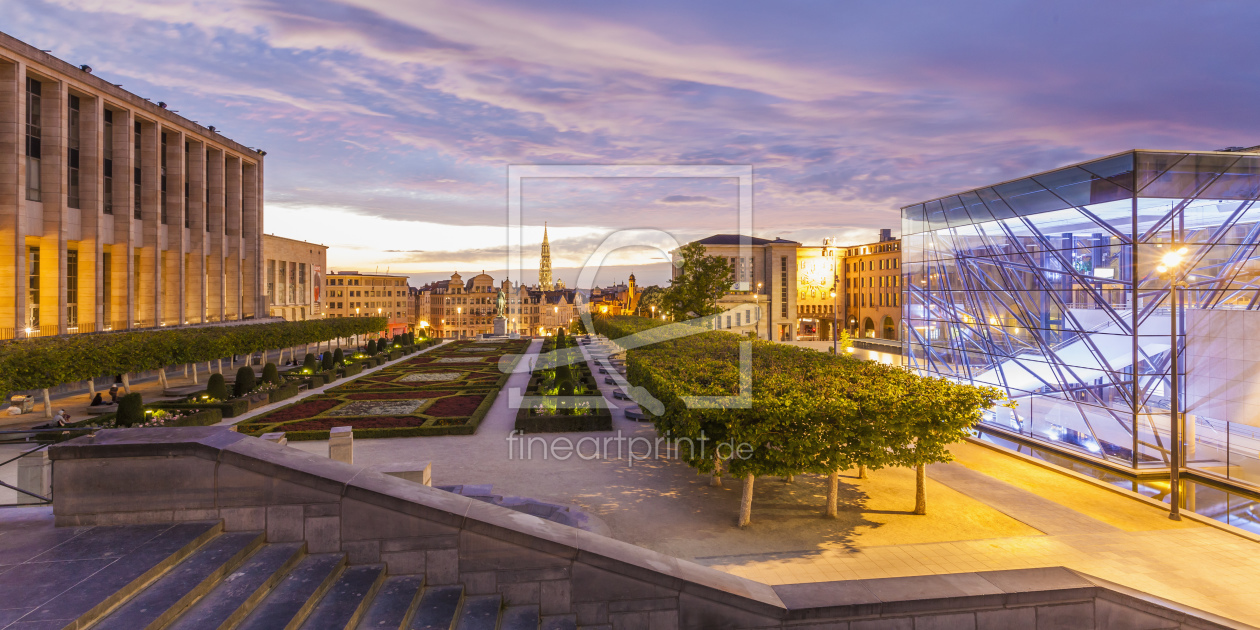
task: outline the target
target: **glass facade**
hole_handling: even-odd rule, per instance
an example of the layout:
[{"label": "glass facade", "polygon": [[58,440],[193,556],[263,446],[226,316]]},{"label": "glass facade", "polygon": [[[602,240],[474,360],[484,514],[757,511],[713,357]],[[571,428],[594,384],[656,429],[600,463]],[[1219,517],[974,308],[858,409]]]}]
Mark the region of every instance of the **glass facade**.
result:
[{"label": "glass facade", "polygon": [[[922,372],[1000,388],[1017,406],[987,412],[984,424],[1134,469],[1169,466],[1171,423],[1171,339],[1175,338],[1182,357],[1176,372],[1184,420],[1185,467],[1260,486],[1260,375],[1260,318],[1260,155],[1252,153],[1184,153],[1137,151],[1118,155],[903,208],[903,254],[905,350],[909,366]],[[1170,278],[1156,269],[1166,251],[1187,247],[1176,332],[1171,330]]]}]

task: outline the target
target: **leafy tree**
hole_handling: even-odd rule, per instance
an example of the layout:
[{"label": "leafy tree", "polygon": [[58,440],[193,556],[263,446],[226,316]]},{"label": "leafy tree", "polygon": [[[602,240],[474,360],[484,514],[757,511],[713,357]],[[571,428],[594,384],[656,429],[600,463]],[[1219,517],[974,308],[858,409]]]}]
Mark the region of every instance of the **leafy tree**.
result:
[{"label": "leafy tree", "polygon": [[220,400],[227,400],[229,395],[225,380],[221,373],[215,373],[210,376],[207,385],[207,394],[212,398]]},{"label": "leafy tree", "polygon": [[236,379],[233,388],[233,393],[234,397],[241,397],[247,395],[255,389],[256,385],[255,375],[251,366],[246,365],[239,368],[237,372]]},{"label": "leafy tree", "polygon": [[707,255],[705,247],[697,242],[680,247],[681,266],[662,297],[661,304],[664,310],[678,319],[700,317],[721,312],[715,303],[731,288],[731,267],[725,258]]},{"label": "leafy tree", "polygon": [[264,382],[276,385],[281,385],[283,381],[279,374],[277,367],[274,363],[268,362],[263,369],[262,378]]},{"label": "leafy tree", "polygon": [[656,312],[659,313],[663,312],[663,300],[666,290],[659,286],[651,285],[641,290],[638,300],[638,310],[640,315],[645,316],[649,316],[653,314],[651,307],[656,305]]},{"label": "leafy tree", "polygon": [[344,358],[344,354],[341,348],[336,348],[333,353],[333,361],[335,365],[339,365],[344,364],[345,360]]}]

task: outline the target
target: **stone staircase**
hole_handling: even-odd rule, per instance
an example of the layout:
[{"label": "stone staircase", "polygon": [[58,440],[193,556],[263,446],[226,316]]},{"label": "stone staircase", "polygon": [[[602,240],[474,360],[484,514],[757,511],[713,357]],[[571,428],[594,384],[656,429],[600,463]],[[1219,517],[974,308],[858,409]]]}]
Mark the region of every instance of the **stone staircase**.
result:
[{"label": "stone staircase", "polygon": [[[158,527],[141,525],[82,528],[31,528],[37,554],[5,570],[1,582],[42,581],[48,600],[28,610],[0,610],[0,628],[145,630],[156,629],[324,630],[385,629],[412,630],[558,630],[575,627],[569,619],[550,619],[544,625],[537,605],[512,605],[499,595],[466,595],[462,585],[426,585],[424,575],[388,575],[383,564],[349,566],[344,553],[307,553],[305,542],[267,543],[262,531],[224,532],[220,521]],[[88,566],[64,558],[83,557],[96,572],[85,574]],[[49,578],[71,586],[61,591]],[[105,552],[101,544],[121,540]],[[48,548],[40,553],[39,539]]]}]

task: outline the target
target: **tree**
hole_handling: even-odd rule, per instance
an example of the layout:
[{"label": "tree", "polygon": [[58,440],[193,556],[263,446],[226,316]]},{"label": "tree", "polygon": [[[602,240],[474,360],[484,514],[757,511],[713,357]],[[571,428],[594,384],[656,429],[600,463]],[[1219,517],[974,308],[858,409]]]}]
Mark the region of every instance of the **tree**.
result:
[{"label": "tree", "polygon": [[366,352],[369,356],[377,354],[377,345],[375,340],[368,340],[366,344]]},{"label": "tree", "polygon": [[661,312],[663,308],[662,300],[665,294],[665,289],[659,286],[651,285],[642,290],[638,299],[638,314],[642,316],[649,316],[653,314],[651,307],[656,305],[656,311]]},{"label": "tree", "polygon": [[725,258],[707,255],[707,250],[702,244],[692,243],[679,248],[678,253],[681,258],[681,266],[661,299],[661,307],[677,319],[687,319],[720,313],[716,303],[731,287],[731,268]]},{"label": "tree", "polygon": [[224,377],[220,373],[215,373],[210,376],[207,385],[207,395],[214,399],[221,400],[227,400],[229,396]]},{"label": "tree", "polygon": [[119,400],[115,418],[116,425],[122,427],[130,427],[134,425],[143,423],[144,419],[144,413],[142,395],[137,392],[123,395]]},{"label": "tree", "polygon": [[323,353],[321,363],[321,368],[326,371],[334,368],[334,358],[332,353],[327,351]]},{"label": "tree", "polygon": [[333,361],[335,365],[339,365],[344,363],[344,354],[341,348],[336,348],[333,353]]},{"label": "tree", "polygon": [[313,353],[307,353],[304,358],[303,368],[310,373],[314,373],[318,371],[319,365]]},{"label": "tree", "polygon": [[255,375],[251,366],[246,365],[239,368],[236,377],[233,389],[233,393],[234,397],[242,397],[247,395],[255,389],[256,385]]},{"label": "tree", "polygon": [[264,382],[276,385],[281,385],[283,381],[278,372],[278,367],[273,363],[269,362],[264,366],[262,378]]}]

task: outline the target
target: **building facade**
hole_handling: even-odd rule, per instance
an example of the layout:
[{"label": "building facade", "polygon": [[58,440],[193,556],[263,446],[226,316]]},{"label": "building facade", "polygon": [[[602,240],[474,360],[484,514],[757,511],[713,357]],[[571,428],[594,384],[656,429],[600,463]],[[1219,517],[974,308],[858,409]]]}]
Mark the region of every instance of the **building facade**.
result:
[{"label": "building facade", "polygon": [[266,316],[262,285],[263,153],[246,147],[189,120],[94,76],[86,66],[76,67],[0,33],[0,339],[229,321]]},{"label": "building facade", "polygon": [[[749,237],[747,247],[741,247],[741,235],[719,234],[695,242],[704,246],[708,255],[726,258],[732,269],[732,287],[719,302],[725,310],[737,309],[742,321],[737,325],[732,314],[732,330],[751,331],[759,338],[781,341],[796,341],[799,327],[798,293],[796,289],[798,269],[797,253],[802,244],[791,240]],[[750,327],[747,322],[748,317],[754,318]],[[677,273],[679,267],[673,266],[673,273]]]},{"label": "building facade", "polygon": [[415,319],[409,294],[409,277],[401,274],[386,274],[351,271],[339,271],[326,274],[322,307],[328,317],[388,317],[388,334],[395,335],[411,330]]},{"label": "building facade", "polygon": [[497,282],[484,272],[466,281],[456,271],[450,279],[432,283],[419,288],[416,292],[417,303],[428,308],[428,321],[436,338],[467,338],[494,334],[494,320],[497,314],[498,291],[504,291],[507,332],[529,337],[555,334],[558,328],[567,328],[576,317],[576,292],[572,289],[555,289],[548,291],[522,285],[514,286],[508,281]]},{"label": "building facade", "polygon": [[[1191,472],[1237,484],[1260,485],[1260,251],[1260,153],[1257,149],[1200,153],[1131,151],[903,208],[903,274],[906,281],[906,352],[911,367],[929,374],[1000,388],[1017,406],[989,411],[980,426],[994,435],[1013,434],[1133,472],[1179,465]],[[1184,263],[1169,268],[1165,256],[1184,248]],[[1181,444],[1170,442],[1176,422]]]},{"label": "building facade", "polygon": [[892,340],[901,340],[903,279],[901,269],[901,240],[891,236],[891,230],[884,229],[878,242],[844,248],[844,320],[852,337]]},{"label": "building facade", "polygon": [[263,235],[264,268],[264,289],[269,315],[292,321],[322,318],[324,314],[321,303],[325,293],[323,280],[327,267],[326,257],[327,246],[267,234]]}]

